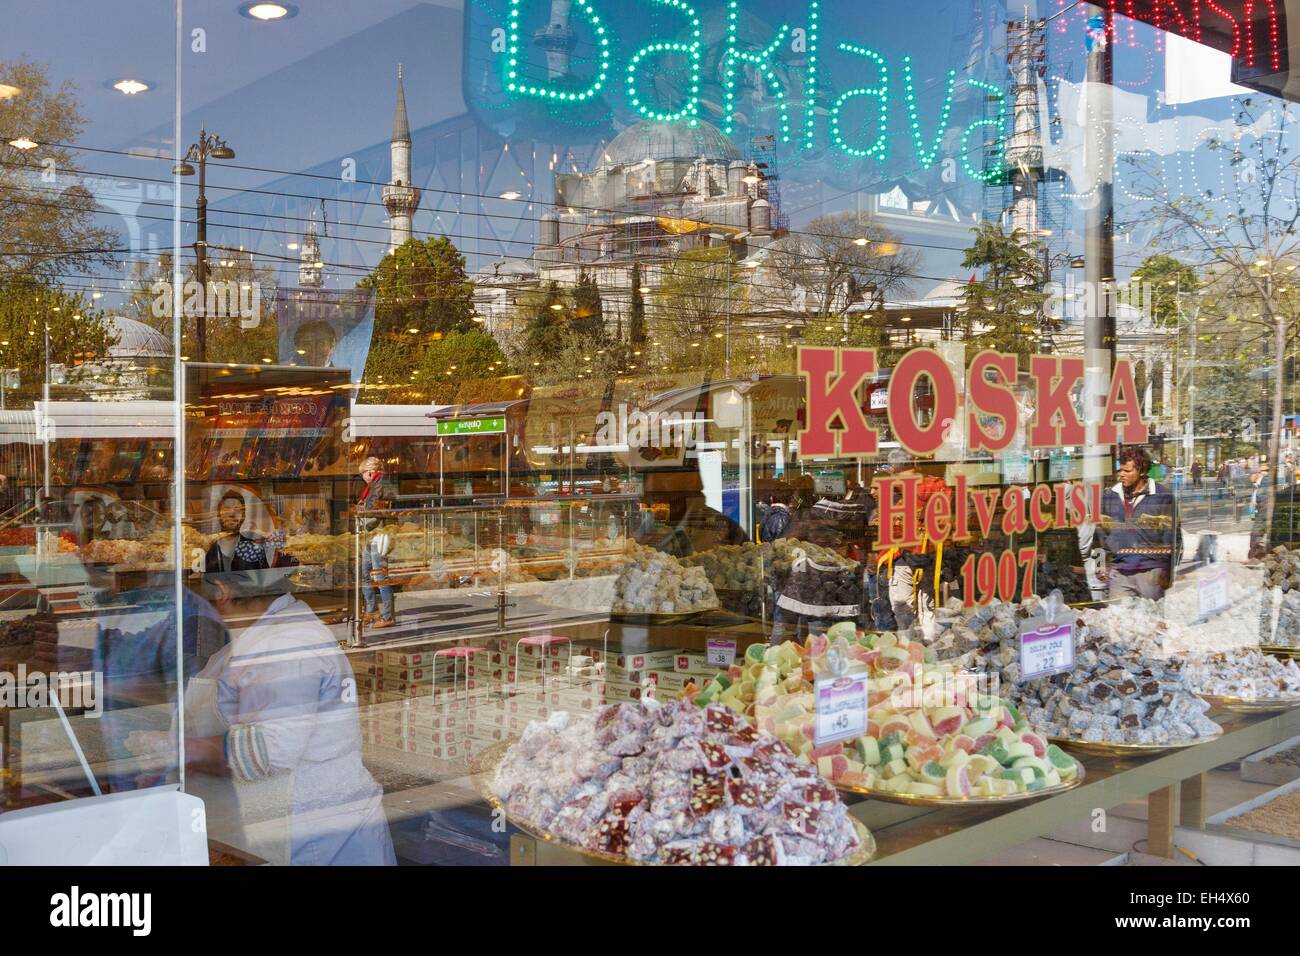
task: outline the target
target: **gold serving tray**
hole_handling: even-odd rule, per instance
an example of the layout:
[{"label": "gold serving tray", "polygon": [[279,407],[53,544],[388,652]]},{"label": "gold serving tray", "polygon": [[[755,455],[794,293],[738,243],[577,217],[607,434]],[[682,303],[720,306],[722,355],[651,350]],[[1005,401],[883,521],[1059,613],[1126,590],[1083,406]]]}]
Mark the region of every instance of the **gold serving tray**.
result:
[{"label": "gold serving tray", "polygon": [[1242,713],[1268,713],[1285,711],[1300,706],[1300,696],[1254,697],[1243,697],[1223,695],[1198,694],[1202,699],[1221,709]]},{"label": "gold serving tray", "polygon": [[836,785],[840,791],[882,801],[926,808],[953,808],[1000,805],[1027,801],[1066,792],[1082,784],[1086,775],[1085,767],[1076,759],[1076,775],[1070,780],[1054,787],[1033,791],[997,796],[974,796],[962,798],[922,795],[884,791],[869,788]]},{"label": "gold serving tray", "polygon": [[[516,742],[512,740],[494,744],[476,755],[472,755],[469,762],[473,784],[485,801],[493,808],[504,810],[504,806],[492,790],[491,783],[497,768],[509,748]],[[507,815],[507,819],[518,829],[539,840],[550,843],[585,857],[614,865],[659,865],[655,864],[642,864],[626,857],[580,847],[561,840],[547,831]],[[874,838],[866,827],[857,819],[849,817],[859,838],[859,848],[831,866],[860,866],[869,862],[875,855],[876,845]]]},{"label": "gold serving tray", "polygon": [[1258,651],[1277,657],[1287,659],[1300,659],[1300,647],[1294,646],[1270,645],[1263,645],[1258,647]]},{"label": "gold serving tray", "polygon": [[1195,746],[1207,741],[1216,739],[1222,735],[1222,727],[1217,734],[1185,741],[1163,744],[1125,744],[1101,742],[1089,742],[1067,737],[1047,737],[1049,741],[1073,752],[1094,755],[1117,757],[1148,756]]}]

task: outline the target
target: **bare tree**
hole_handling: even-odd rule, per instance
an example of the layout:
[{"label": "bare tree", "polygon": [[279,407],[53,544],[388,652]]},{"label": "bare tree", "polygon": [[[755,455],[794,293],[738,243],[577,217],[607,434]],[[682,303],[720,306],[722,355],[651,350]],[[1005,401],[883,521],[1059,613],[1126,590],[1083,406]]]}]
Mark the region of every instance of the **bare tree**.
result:
[{"label": "bare tree", "polygon": [[[1295,271],[1300,263],[1300,239],[1295,230],[1300,217],[1300,156],[1289,143],[1288,128],[1296,122],[1291,110],[1249,98],[1243,100],[1230,136],[1210,138],[1206,148],[1215,153],[1226,153],[1224,161],[1232,174],[1224,191],[1177,196],[1170,195],[1163,177],[1134,159],[1139,190],[1152,196],[1152,208],[1141,210],[1142,219],[1155,230],[1151,244],[1199,265],[1219,296],[1236,304],[1233,318],[1246,330],[1252,327],[1270,340],[1273,386],[1267,455],[1276,470],[1281,450],[1285,373],[1288,355],[1294,346],[1300,307]],[[1276,482],[1269,481],[1265,509],[1264,532],[1270,535],[1276,504]]]},{"label": "bare tree", "polygon": [[800,230],[776,242],[769,256],[770,268],[765,271],[791,311],[803,314],[808,322],[838,314],[873,290],[882,295],[908,293],[919,261],[918,255],[905,249],[897,236],[868,215],[850,212],[819,217]]}]

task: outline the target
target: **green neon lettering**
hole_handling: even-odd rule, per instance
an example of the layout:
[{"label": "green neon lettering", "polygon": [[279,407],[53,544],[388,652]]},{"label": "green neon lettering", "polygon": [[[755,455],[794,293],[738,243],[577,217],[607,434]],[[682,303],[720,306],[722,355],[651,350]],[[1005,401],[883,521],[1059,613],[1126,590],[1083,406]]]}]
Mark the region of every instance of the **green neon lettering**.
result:
[{"label": "green neon lettering", "polygon": [[[840,43],[838,49],[862,56],[875,62],[880,72],[879,86],[858,88],[847,91],[838,98],[832,107],[830,120],[831,138],[835,145],[844,152],[860,158],[874,158],[883,162],[887,155],[888,144],[887,131],[888,99],[888,65],[884,57],[872,50],[847,43]],[[840,127],[840,112],[846,102],[857,97],[871,97],[879,100],[878,127],[879,131],[874,141],[867,148],[853,147],[843,136]]]},{"label": "green neon lettering", "polygon": [[772,56],[784,41],[789,31],[789,25],[782,25],[771,43],[760,52],[739,51],[736,47],[736,31],[739,6],[737,0],[729,2],[727,44],[723,59],[724,100],[723,109],[723,131],[728,135],[732,134],[735,103],[736,64],[740,62],[753,64],[758,68],[767,84],[771,87],[779,106],[780,138],[782,142],[790,142],[789,112],[784,90],[772,65]]},{"label": "green neon lettering", "polygon": [[[693,37],[691,43],[663,42],[649,44],[635,52],[628,63],[626,80],[628,101],[640,114],[650,119],[662,121],[672,121],[686,117],[695,117],[698,112],[700,76],[700,20],[694,8],[681,0],[652,0],[676,8],[690,20]],[[673,51],[687,54],[690,65],[690,94],[680,110],[673,112],[663,112],[655,110],[652,104],[642,102],[636,86],[636,77],[641,61],[650,57]]]},{"label": "green neon lettering", "polygon": [[581,102],[595,96],[601,89],[607,77],[610,65],[609,37],[591,0],[575,0],[576,4],[586,17],[595,33],[599,52],[597,76],[589,86],[582,90],[569,90],[531,81],[523,75],[520,60],[520,12],[524,0],[510,0],[506,70],[506,87],[511,93],[521,96],[530,96],[554,101]]}]

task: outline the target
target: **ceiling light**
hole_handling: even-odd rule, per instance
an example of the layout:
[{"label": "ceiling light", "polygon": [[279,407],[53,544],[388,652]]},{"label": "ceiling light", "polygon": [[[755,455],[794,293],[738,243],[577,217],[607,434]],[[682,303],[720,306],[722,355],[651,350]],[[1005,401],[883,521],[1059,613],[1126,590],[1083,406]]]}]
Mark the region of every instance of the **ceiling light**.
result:
[{"label": "ceiling light", "polygon": [[133,96],[149,90],[150,85],[140,80],[129,78],[125,78],[112,84],[113,88],[126,95]]},{"label": "ceiling light", "polygon": [[410,334],[418,334],[420,330],[416,327],[412,327],[407,329]]},{"label": "ceiling light", "polygon": [[26,136],[9,141],[9,145],[20,150],[29,150],[36,147],[38,144]]},{"label": "ceiling light", "polygon": [[512,190],[500,194],[500,198],[513,201],[521,198],[521,193]]},{"label": "ceiling light", "polygon": [[550,305],[550,309],[556,311],[563,311],[563,306],[558,303]]},{"label": "ceiling light", "polygon": [[854,244],[861,247],[867,245],[869,241],[865,237],[860,237],[853,240]]},{"label": "ceiling light", "polygon": [[297,15],[297,7],[292,4],[276,2],[267,2],[267,0],[255,0],[244,4],[239,9],[239,13],[244,17],[265,22],[277,21],[290,18]]},{"label": "ceiling light", "polygon": [[287,246],[288,250],[292,251],[299,249],[298,243],[294,242],[290,242]]}]

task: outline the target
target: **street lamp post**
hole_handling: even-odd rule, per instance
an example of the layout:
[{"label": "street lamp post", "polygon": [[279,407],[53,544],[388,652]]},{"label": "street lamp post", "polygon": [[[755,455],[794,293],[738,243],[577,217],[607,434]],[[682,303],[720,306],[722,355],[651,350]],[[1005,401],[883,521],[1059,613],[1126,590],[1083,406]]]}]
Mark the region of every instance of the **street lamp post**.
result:
[{"label": "street lamp post", "polygon": [[205,190],[206,182],[206,163],[208,159],[230,160],[235,158],[235,153],[221,137],[201,129],[198,141],[190,145],[184,159],[173,168],[173,174],[183,176],[194,176],[197,165],[198,191],[196,202],[196,276],[200,291],[199,313],[196,319],[196,340],[195,359],[199,362],[206,362],[206,301],[207,297],[206,220],[207,202]]}]

